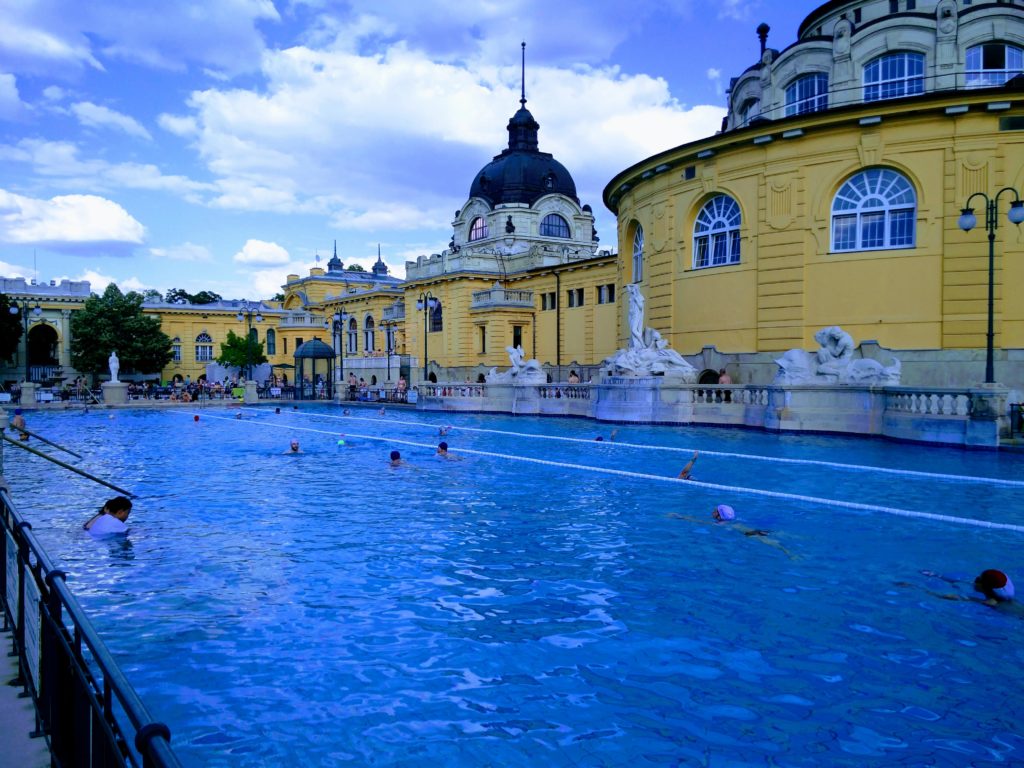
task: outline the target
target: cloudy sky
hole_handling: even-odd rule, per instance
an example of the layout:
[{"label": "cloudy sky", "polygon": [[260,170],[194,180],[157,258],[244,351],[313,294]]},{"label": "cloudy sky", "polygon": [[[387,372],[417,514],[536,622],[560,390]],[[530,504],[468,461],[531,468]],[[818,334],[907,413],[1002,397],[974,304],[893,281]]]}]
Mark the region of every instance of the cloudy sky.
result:
[{"label": "cloudy sky", "polygon": [[519,105],[520,41],[527,41],[527,105],[540,124],[540,148],[555,155],[573,174],[581,200],[594,208],[603,245],[613,247],[614,220],[601,201],[601,189],[615,173],[655,152],[711,134],[720,124],[728,81],[758,59],[756,25],[763,20],[772,26],[769,45],[781,49],[793,41],[800,21],[819,3],[797,0],[411,0],[0,0],[0,276],[91,279],[95,291],[114,280],[123,289],[213,290],[229,298],[267,298],[277,292],[289,272],[306,273],[319,256],[329,258],[335,238],[344,264],[372,265],[378,245],[393,274],[403,278],[405,260],[441,250],[449,240],[452,214],[465,203],[473,175],[507,144],[506,123]]}]

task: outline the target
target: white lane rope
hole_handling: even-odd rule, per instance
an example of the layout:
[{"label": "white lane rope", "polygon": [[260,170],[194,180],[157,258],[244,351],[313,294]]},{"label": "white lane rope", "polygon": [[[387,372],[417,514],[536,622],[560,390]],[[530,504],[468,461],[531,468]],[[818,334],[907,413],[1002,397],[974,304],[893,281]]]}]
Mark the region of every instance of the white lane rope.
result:
[{"label": "white lane rope", "polygon": [[[996,522],[854,502],[823,498],[806,495],[689,480],[617,469],[607,468],[471,449],[461,448],[449,452],[469,454],[567,469],[572,469],[643,480],[683,484],[687,486],[794,501],[868,512],[878,512],[901,517],[931,520],[990,529],[1006,530],[1024,533],[1024,525]],[[434,445],[407,440],[346,432],[343,437],[434,450]],[[241,423],[316,434],[335,436],[340,433],[326,430],[249,420]],[[239,423],[236,418],[214,416],[204,413],[204,418]]]},{"label": "white lane rope", "polygon": [[[668,446],[632,443],[606,440],[598,442],[591,438],[581,438],[516,432],[476,427],[454,426],[455,431],[475,432],[534,439],[593,444],[689,454],[699,450],[701,455],[729,458],[737,458],[771,463],[816,466],[853,471],[869,472],[908,477],[1010,487],[1024,487],[1024,481],[1010,479],[928,472],[867,465],[849,464],[819,460],[779,457]],[[357,416],[345,416],[297,411],[289,411],[292,415],[347,421],[362,421],[380,423],[380,417],[375,419]],[[439,429],[439,425],[389,418],[387,423],[421,427],[433,430]],[[253,411],[264,413],[263,409],[247,408]]]}]

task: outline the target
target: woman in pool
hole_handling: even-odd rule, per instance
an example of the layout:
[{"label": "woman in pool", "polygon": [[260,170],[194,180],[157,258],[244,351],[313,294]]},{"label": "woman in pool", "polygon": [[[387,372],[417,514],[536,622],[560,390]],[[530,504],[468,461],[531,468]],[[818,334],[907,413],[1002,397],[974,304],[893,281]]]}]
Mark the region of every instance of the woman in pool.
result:
[{"label": "woman in pool", "polygon": [[94,535],[121,533],[128,532],[126,521],[132,509],[132,503],[127,497],[119,496],[108,500],[94,516],[83,525],[83,529]]},{"label": "woman in pool", "polygon": [[742,533],[747,537],[753,537],[766,544],[782,551],[791,559],[795,559],[793,554],[778,541],[769,537],[772,532],[768,530],[753,528],[737,522],[735,510],[731,506],[724,504],[714,506],[711,516],[712,522],[675,513],[669,513],[669,516],[705,524],[715,525],[728,522],[729,527]]}]

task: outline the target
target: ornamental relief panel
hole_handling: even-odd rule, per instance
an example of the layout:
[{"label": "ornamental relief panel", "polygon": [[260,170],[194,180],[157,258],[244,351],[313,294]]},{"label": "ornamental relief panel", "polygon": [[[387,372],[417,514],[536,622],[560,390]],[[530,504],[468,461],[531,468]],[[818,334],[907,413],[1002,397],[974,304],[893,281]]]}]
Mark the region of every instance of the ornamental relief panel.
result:
[{"label": "ornamental relief panel", "polygon": [[669,213],[667,204],[663,202],[654,205],[652,210],[653,222],[651,244],[655,252],[660,252],[665,249],[667,239],[669,220]]},{"label": "ornamental relief panel", "polygon": [[772,229],[779,230],[788,228],[794,222],[793,203],[793,181],[791,176],[771,178],[767,182],[767,223]]}]

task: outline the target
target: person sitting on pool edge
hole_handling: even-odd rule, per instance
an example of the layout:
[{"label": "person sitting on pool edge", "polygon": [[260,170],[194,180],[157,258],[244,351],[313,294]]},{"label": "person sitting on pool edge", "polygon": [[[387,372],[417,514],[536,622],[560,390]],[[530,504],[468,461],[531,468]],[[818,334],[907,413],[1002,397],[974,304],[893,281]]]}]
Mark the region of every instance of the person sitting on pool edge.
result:
[{"label": "person sitting on pool edge", "polygon": [[688,480],[692,480],[696,479],[691,476],[692,469],[699,455],[698,451],[694,451],[692,458],[683,468],[678,476],[678,479]]},{"label": "person sitting on pool edge", "polygon": [[83,529],[95,536],[99,535],[125,533],[128,531],[126,521],[132,509],[132,503],[126,496],[118,496],[106,501],[99,511],[83,525]]}]

